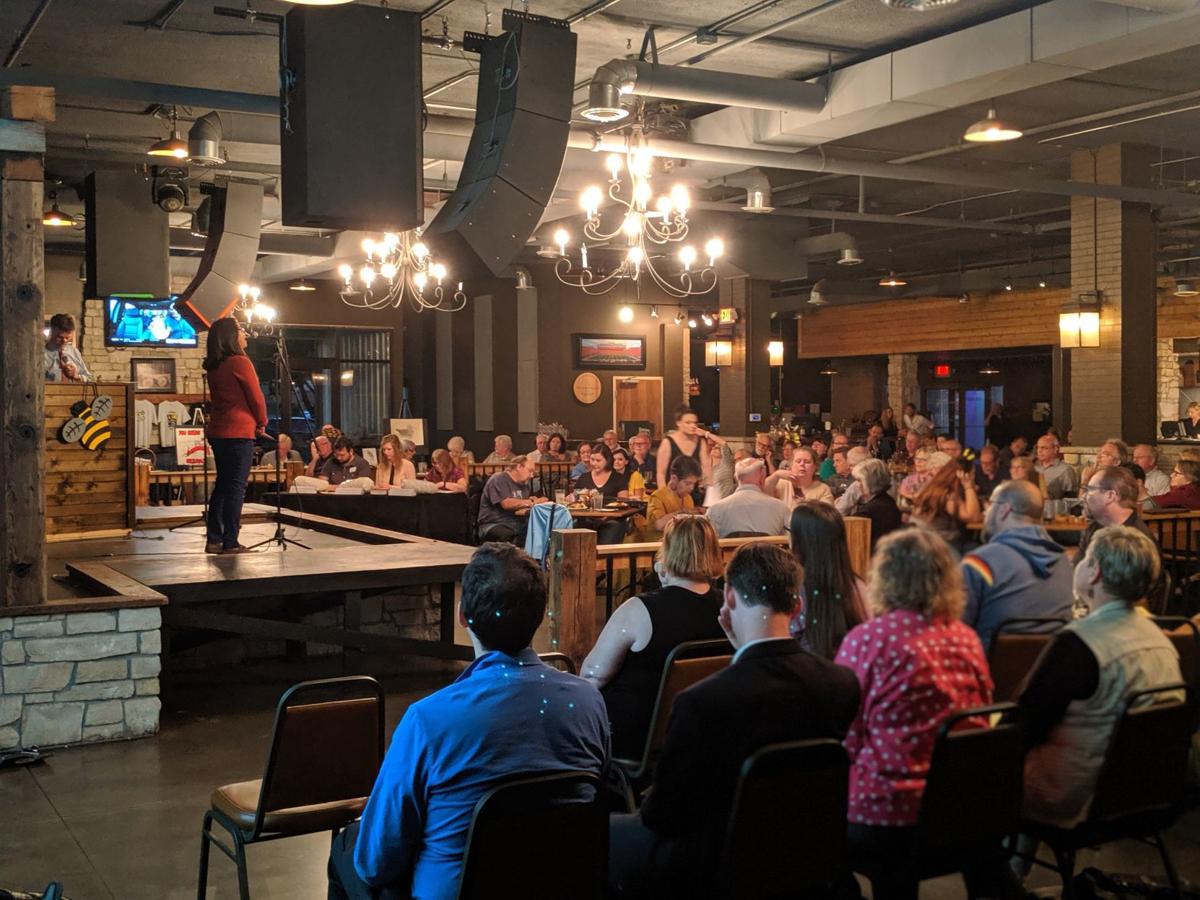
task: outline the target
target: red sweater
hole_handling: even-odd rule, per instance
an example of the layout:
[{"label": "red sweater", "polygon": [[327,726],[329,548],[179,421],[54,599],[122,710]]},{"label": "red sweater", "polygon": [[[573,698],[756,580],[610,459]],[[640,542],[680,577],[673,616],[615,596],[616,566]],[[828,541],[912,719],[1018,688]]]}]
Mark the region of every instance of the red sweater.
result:
[{"label": "red sweater", "polygon": [[214,438],[235,438],[254,439],[256,427],[265,427],[267,420],[266,405],[253,364],[245,355],[234,355],[226,358],[214,370],[207,372],[211,399],[208,436]]}]

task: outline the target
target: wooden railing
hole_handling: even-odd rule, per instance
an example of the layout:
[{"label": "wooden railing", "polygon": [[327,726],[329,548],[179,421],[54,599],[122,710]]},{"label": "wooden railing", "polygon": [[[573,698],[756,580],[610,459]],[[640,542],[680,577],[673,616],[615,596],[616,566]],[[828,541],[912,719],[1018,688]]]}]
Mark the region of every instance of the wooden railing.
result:
[{"label": "wooden railing", "polygon": [[[1188,579],[1200,569],[1200,511],[1194,512],[1148,513],[1143,518],[1159,547],[1164,568],[1170,573],[1174,593],[1179,596],[1184,592]],[[1190,616],[1191,610],[1185,610]]]},{"label": "wooden railing", "polygon": [[[575,464],[570,462],[547,462],[536,464],[536,473],[540,483],[539,487],[546,495],[552,497],[555,490],[569,490],[570,473]],[[466,474],[469,479],[478,477],[485,480],[492,475],[506,470],[509,465],[502,463],[495,464],[469,463],[466,469]]]},{"label": "wooden railing", "polygon": [[[579,664],[595,643],[603,625],[619,602],[637,594],[653,570],[654,557],[662,544],[658,542],[597,545],[597,533],[589,529],[565,529],[552,532],[549,554],[549,596],[547,625],[540,650],[564,652]],[[865,575],[870,553],[870,520],[858,517],[845,517],[852,568],[857,575]],[[789,545],[788,536],[729,538],[720,541],[723,560],[727,563],[742,545],[757,541]]]}]

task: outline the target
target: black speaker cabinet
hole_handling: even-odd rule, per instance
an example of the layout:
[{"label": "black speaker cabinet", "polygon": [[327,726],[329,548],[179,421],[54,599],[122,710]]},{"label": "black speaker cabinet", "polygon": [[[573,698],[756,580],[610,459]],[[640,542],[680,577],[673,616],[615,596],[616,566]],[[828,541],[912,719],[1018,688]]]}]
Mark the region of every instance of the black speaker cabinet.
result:
[{"label": "black speaker cabinet", "polygon": [[569,134],[577,37],[562,23],[536,17],[505,14],[509,31],[488,40],[481,51],[476,122],[456,190],[425,232],[436,255],[448,263],[455,280],[505,272],[533,232],[551,198],[560,173]]},{"label": "black speaker cabinet", "polygon": [[282,218],[285,225],[375,231],[405,231],[423,224],[423,179],[421,27],[419,14],[354,4],[336,7],[299,7],[286,14],[284,44],[288,76],[281,90],[281,168]]},{"label": "black speaker cabinet", "polygon": [[251,278],[256,260],[260,235],[263,201],[263,187],[259,184],[230,181],[225,187],[215,190],[210,198],[210,221],[206,244],[196,275],[177,301],[174,308],[198,330],[207,330],[215,320],[228,314],[239,300],[238,286]]}]

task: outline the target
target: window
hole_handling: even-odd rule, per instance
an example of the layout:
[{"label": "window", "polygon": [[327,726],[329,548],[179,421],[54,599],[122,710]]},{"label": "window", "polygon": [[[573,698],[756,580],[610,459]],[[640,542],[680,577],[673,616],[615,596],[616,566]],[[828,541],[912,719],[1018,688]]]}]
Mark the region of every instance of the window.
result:
[{"label": "window", "polygon": [[[252,338],[247,350],[258,372],[268,404],[269,429],[290,433],[301,452],[307,456],[308,442],[327,423],[335,425],[357,444],[370,443],[385,429],[390,407],[392,329],[289,325],[280,326],[278,338]],[[283,346],[282,385],[276,386],[276,351]]]}]

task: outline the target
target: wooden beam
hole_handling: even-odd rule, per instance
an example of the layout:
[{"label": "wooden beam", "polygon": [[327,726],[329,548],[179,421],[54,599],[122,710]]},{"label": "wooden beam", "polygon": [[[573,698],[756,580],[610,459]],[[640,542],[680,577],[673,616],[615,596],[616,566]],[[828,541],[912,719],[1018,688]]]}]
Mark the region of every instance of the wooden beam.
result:
[{"label": "wooden beam", "polygon": [[0,152],[41,155],[45,153],[46,144],[44,127],[39,123],[3,118],[0,122]]},{"label": "wooden beam", "polygon": [[550,552],[551,561],[548,606],[550,650],[565,653],[579,666],[596,641],[601,625],[596,606],[596,547],[597,533],[589,529],[567,529],[552,532]]},{"label": "wooden beam", "polygon": [[12,179],[0,172],[0,417],[0,470],[4,486],[0,501],[0,607],[44,603],[46,594],[43,416],[44,379],[42,326],[44,305],[44,273],[42,213],[43,187],[40,176],[37,181]]},{"label": "wooden beam", "polygon": [[0,93],[0,117],[44,124],[54,122],[56,118],[55,89],[50,87],[15,85]]}]

